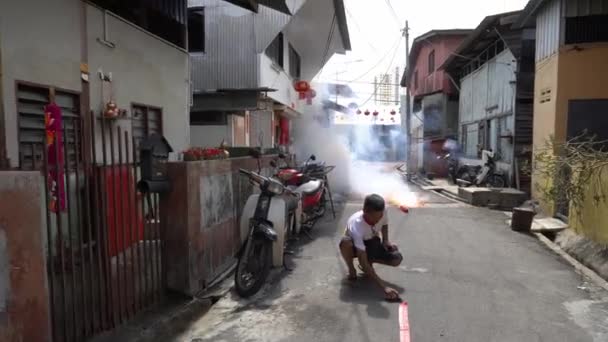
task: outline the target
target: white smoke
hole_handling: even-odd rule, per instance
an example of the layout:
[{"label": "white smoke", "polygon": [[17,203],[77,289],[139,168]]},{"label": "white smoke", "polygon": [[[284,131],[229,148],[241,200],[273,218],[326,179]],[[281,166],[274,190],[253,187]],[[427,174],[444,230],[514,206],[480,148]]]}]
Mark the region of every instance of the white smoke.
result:
[{"label": "white smoke", "polygon": [[[325,127],[314,117],[324,117],[325,113],[320,105],[312,105],[305,110],[302,117],[295,121],[293,126],[294,150],[300,163],[313,153],[319,161],[324,161],[329,165],[336,165],[335,169],[328,177],[333,190],[345,194],[367,195],[373,193],[379,194],[388,200],[392,201],[412,195],[408,186],[394,168],[400,162],[383,163],[374,162],[384,160],[387,148],[380,141],[378,135],[373,133],[373,125],[335,125],[331,124]],[[405,140],[401,138],[402,134],[398,131],[389,133],[389,139],[393,146],[405,145]],[[367,161],[358,160],[357,156],[365,156]],[[405,146],[400,147],[405,150]]]}]

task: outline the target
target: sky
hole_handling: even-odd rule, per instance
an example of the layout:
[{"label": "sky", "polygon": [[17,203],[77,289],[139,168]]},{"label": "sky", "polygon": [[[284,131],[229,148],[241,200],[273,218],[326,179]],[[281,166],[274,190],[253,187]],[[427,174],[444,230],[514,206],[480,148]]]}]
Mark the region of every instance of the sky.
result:
[{"label": "sky", "polygon": [[352,48],[346,55],[334,55],[316,78],[320,81],[336,82],[336,77],[339,82],[355,81],[349,83],[354,90],[358,92],[361,101],[366,101],[372,95],[374,76],[385,73],[395,74],[395,68],[398,66],[402,74],[405,62],[405,45],[401,31],[408,19],[410,30],[410,44],[416,37],[434,29],[473,29],[488,15],[523,9],[529,0],[344,0]]}]

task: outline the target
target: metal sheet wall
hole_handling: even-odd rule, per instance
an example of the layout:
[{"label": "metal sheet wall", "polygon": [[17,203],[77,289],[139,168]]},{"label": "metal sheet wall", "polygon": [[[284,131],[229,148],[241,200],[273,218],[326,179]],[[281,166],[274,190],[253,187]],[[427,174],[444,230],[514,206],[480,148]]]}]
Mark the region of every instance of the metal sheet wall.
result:
[{"label": "metal sheet wall", "polygon": [[536,60],[537,62],[549,57],[558,51],[561,39],[561,8],[562,0],[554,0],[547,4],[544,8],[540,10],[537,17],[536,38]]}]

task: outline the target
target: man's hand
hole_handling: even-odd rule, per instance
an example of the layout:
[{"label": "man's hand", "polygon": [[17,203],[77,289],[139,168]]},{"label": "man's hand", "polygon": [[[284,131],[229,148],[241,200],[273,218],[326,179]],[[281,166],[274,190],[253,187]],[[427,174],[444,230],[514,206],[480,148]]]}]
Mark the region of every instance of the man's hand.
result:
[{"label": "man's hand", "polygon": [[390,287],[386,287],[384,288],[385,298],[388,300],[395,300],[399,298],[399,293],[394,289]]},{"label": "man's hand", "polygon": [[386,249],[390,252],[397,251],[398,249],[397,245],[393,244],[388,241],[384,241],[383,244]]}]

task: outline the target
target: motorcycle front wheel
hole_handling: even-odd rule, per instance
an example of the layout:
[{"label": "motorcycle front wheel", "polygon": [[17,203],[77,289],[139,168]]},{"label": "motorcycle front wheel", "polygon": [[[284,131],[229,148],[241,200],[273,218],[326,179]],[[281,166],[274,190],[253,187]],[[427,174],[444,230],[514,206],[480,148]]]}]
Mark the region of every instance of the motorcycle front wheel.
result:
[{"label": "motorcycle front wheel", "polygon": [[243,254],[240,258],[238,262],[235,274],[235,288],[240,297],[250,297],[259,291],[263,285],[269,273],[272,262],[272,242],[261,238],[255,238],[247,241],[248,245],[250,242],[252,246],[246,246],[244,250],[249,252]]},{"label": "motorcycle front wheel", "polygon": [[507,185],[505,179],[502,175],[498,175],[494,174],[488,177],[488,181],[487,182],[488,186],[492,187],[493,188],[503,188]]}]

